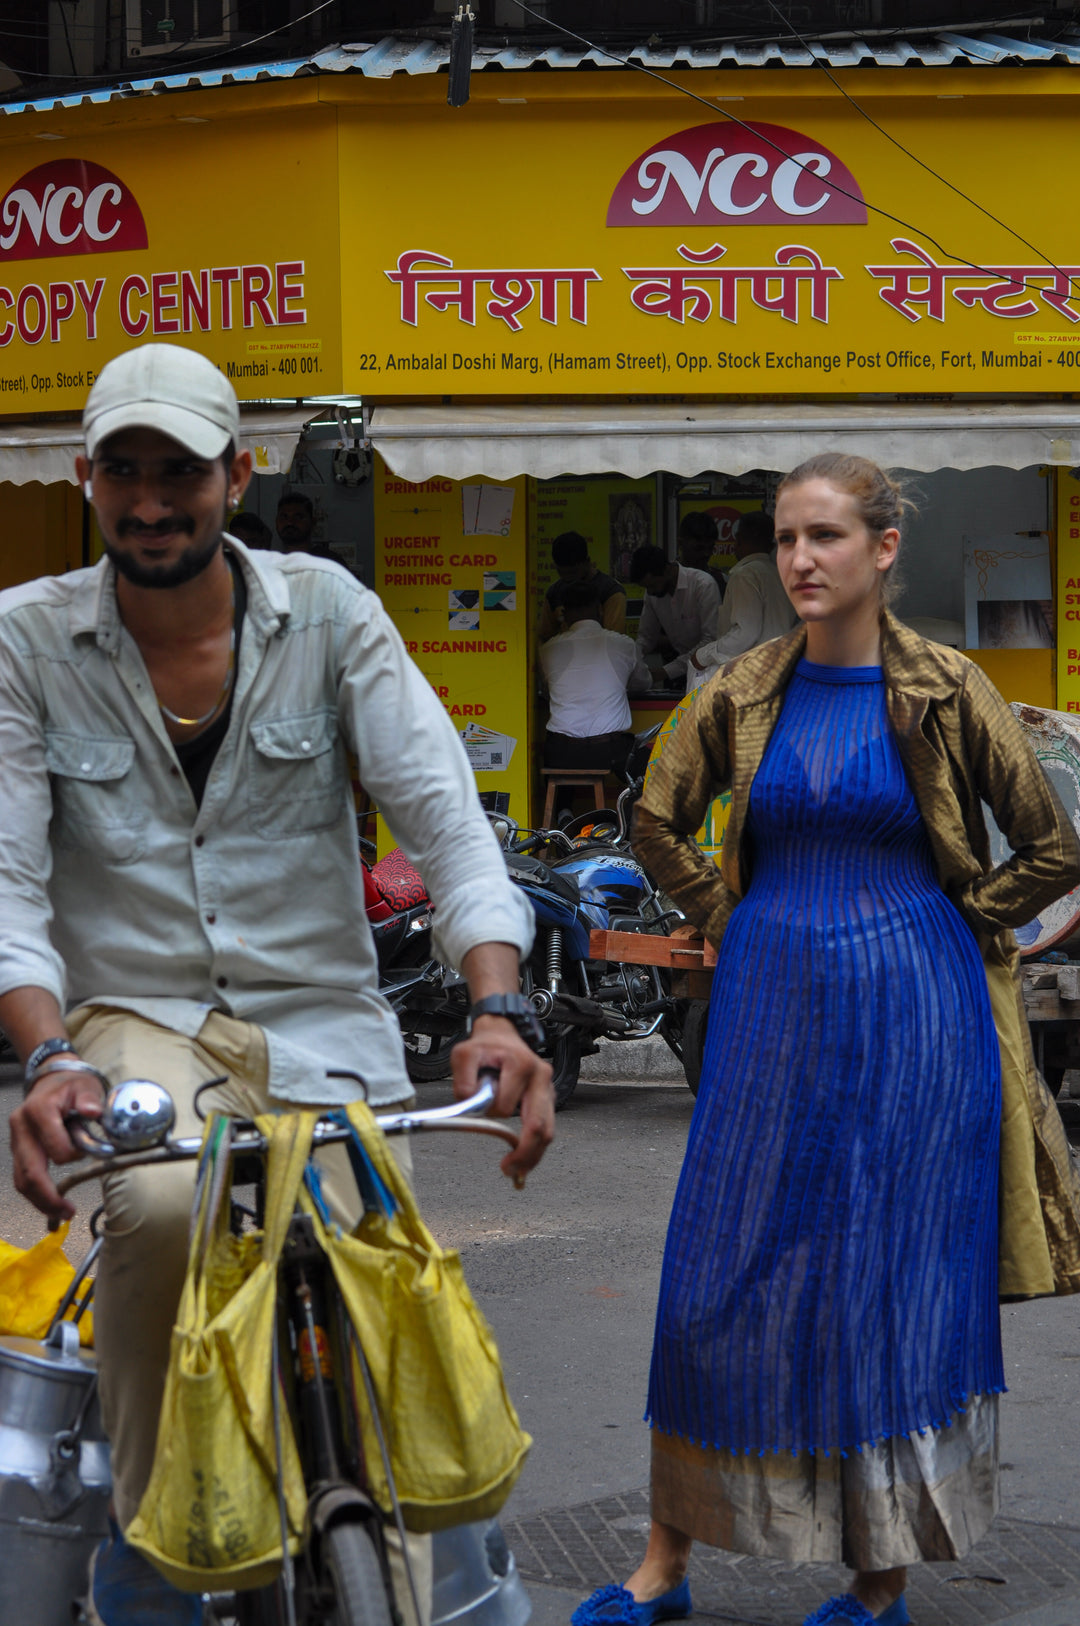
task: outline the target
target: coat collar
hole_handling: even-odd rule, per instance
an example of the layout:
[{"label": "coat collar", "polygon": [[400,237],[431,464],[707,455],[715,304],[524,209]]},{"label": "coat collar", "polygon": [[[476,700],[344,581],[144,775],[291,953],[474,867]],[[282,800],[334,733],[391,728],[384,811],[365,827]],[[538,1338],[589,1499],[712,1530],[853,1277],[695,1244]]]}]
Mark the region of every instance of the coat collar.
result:
[{"label": "coat collar", "polygon": [[[882,669],[889,687],[916,700],[946,700],[963,685],[963,659],[956,652],[923,639],[885,610],[882,616]],[[806,651],[806,627],[800,623],[792,632],[762,645],[737,658],[724,672],[723,687],[732,703],[740,709],[770,702],[787,687],[797,664]]]}]

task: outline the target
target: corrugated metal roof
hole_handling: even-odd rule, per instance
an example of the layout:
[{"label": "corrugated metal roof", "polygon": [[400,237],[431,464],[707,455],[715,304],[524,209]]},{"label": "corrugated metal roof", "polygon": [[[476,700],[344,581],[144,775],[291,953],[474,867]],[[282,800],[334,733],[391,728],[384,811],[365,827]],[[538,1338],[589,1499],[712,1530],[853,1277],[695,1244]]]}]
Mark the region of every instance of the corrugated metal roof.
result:
[{"label": "corrugated metal roof", "polygon": [[[656,71],[691,68],[806,68],[822,63],[833,69],[853,67],[921,67],[1039,65],[1080,65],[1080,36],[1070,41],[1025,39],[988,32],[937,31],[911,35],[829,36],[803,45],[795,41],[740,41],[620,46],[615,55]],[[178,69],[65,94],[0,101],[0,112],[10,115],[28,111],[44,112],[172,91],[293,78],[328,73],[355,73],[381,80],[398,74],[430,76],[448,67],[449,42],[390,36],[376,41],[331,46],[311,56],[261,63]],[[473,71],[500,71],[610,69],[618,65],[605,50],[525,42],[478,46],[473,55]]]}]

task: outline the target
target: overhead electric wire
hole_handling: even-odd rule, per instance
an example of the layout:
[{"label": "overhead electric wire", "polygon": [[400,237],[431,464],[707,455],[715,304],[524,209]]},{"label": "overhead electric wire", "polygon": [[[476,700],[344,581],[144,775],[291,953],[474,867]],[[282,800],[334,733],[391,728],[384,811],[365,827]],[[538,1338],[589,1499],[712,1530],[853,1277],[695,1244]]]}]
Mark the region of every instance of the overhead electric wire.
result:
[{"label": "overhead electric wire", "polygon": [[[845,99],[876,131],[929,174],[989,218],[1037,255],[1047,258],[1048,264],[1053,264],[1036,245],[913,152],[874,119],[872,115],[855,99],[837,79],[827,63],[812,51],[809,43],[784,14],[774,0],[765,0],[771,9],[790,30],[792,35],[814,58],[816,64]],[[1056,266],[1052,267],[1061,275],[1065,274]]]},{"label": "overhead electric wire", "polygon": [[[1017,230],[947,179],[884,129],[843,87],[807,41],[772,0],[766,1],[793,37],[861,117],[906,156],[1037,255],[1046,259],[1048,271],[1066,278],[1071,289],[1077,287],[1078,281]],[[536,11],[523,0],[513,0],[520,10],[540,23],[621,66],[643,74],[707,108],[715,118],[717,114],[755,136],[805,173],[818,174],[743,119],[630,57],[620,55]],[[830,189],[910,232],[915,233],[955,262],[980,275],[1001,277],[1005,268],[983,266],[949,249],[929,232],[834,182],[830,182]],[[202,56],[186,59],[185,66],[193,66],[252,48],[335,4],[337,0],[322,0],[308,11],[259,36]],[[19,69],[20,77],[82,81],[94,76],[41,74]],[[179,46],[156,57],[155,68],[184,52],[185,47]],[[1009,279],[1018,290],[1035,286],[1026,279]]]},{"label": "overhead electric wire", "polygon": [[[719,115],[747,131],[804,172],[814,174],[817,178],[817,173],[788,153],[777,143],[747,122],[723,108],[641,63],[617,54],[533,10],[524,0],[513,0],[514,4],[529,15],[584,45],[590,50],[647,76],[708,108],[714,116]],[[872,212],[921,237],[965,269],[974,271],[979,275],[1003,277],[1003,268],[982,266],[946,247],[928,231],[901,218],[830,180],[829,189],[865,207]],[[1000,221],[974,199],[967,199],[972,205],[1000,225],[1019,241],[1037,253],[1042,253],[1013,228]],[[1067,277],[1070,288],[1078,287],[1080,279],[1068,274],[1046,255],[1048,272],[1053,271],[1058,277]],[[1017,291],[1037,286],[1026,279],[1006,278]]]}]

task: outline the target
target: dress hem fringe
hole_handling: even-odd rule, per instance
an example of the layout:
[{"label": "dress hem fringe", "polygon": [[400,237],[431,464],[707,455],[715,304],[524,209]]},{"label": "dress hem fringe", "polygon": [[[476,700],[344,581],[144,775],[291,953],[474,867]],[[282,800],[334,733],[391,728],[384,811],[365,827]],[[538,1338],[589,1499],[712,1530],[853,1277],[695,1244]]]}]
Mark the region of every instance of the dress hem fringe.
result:
[{"label": "dress hem fringe", "polygon": [[[909,1439],[916,1433],[920,1438],[953,1426],[953,1419],[965,1410],[971,1394],[966,1391],[956,1403],[953,1412],[942,1420],[936,1420],[903,1429],[893,1429],[859,1442],[842,1446],[797,1445],[747,1446],[734,1446],[698,1439],[673,1427],[667,1428],[655,1422],[647,1410],[643,1419],[649,1428],[665,1436],[684,1440],[696,1449],[723,1452],[735,1457],[743,1456],[763,1458],[789,1452],[793,1459],[804,1453],[829,1459],[833,1454],[846,1461],[852,1451],[860,1455],[868,1448],[873,1449],[895,1438]],[[1008,1393],[1007,1385],[991,1385],[973,1392],[978,1395],[1000,1395]]]}]

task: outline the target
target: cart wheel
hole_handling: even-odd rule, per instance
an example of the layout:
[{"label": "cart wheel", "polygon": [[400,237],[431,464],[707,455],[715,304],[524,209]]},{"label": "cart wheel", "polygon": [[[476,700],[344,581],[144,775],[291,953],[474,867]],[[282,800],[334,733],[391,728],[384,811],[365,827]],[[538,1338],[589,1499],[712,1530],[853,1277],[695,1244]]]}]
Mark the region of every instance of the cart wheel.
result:
[{"label": "cart wheel", "polygon": [[681,1032],[681,1057],[688,1086],[695,1098],[699,1090],[709,1013],[709,1001],[692,1000],[687,1002]]},{"label": "cart wheel", "polygon": [[552,1065],[553,1075],[552,1079],[556,1111],[560,1110],[570,1099],[578,1083],[582,1055],[580,1035],[572,1029],[556,1036],[546,1048]]}]

